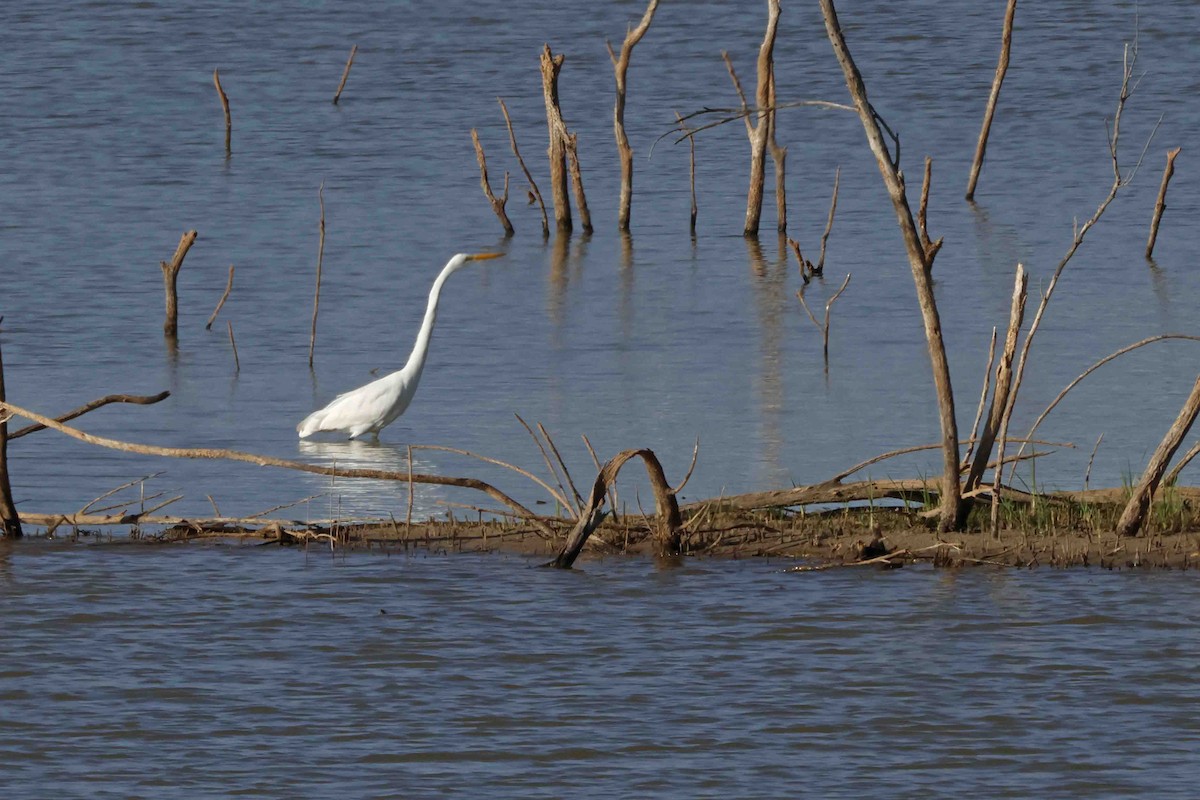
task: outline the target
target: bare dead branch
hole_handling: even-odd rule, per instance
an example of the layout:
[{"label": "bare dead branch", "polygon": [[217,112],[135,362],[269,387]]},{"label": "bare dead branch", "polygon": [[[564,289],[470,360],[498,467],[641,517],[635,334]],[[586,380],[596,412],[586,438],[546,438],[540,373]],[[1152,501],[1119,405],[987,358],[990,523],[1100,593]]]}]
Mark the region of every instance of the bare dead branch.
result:
[{"label": "bare dead branch", "polygon": [[[143,405],[155,404],[170,396],[170,391],[164,391],[152,396],[143,396],[120,394],[108,395],[98,399],[91,401],[80,407],[55,418],[55,421],[61,423],[66,422],[109,404],[120,403]],[[33,424],[22,428],[8,435],[9,441],[45,429],[45,425]]]},{"label": "bare dead branch", "polygon": [[[689,138],[690,151],[689,155],[690,195],[691,202],[690,211],[690,232],[694,236],[696,232],[696,228],[698,213],[698,209],[696,193],[696,158],[695,141],[693,138]],[[675,111],[675,115],[679,125],[685,130],[687,129],[679,113]]]},{"label": "bare dead branch", "polygon": [[240,360],[238,354],[231,321],[227,321],[227,326],[229,339],[231,346],[233,355],[235,362],[235,372],[240,373]]},{"label": "bare dead branch", "polygon": [[1166,485],[1171,486],[1175,485],[1181,472],[1200,452],[1200,442],[1196,442],[1166,475],[1163,480]]},{"label": "bare dead branch", "polygon": [[583,233],[588,234],[593,232],[590,215],[583,184],[581,168],[578,155],[578,135],[572,132],[566,136],[565,147],[570,178]]},{"label": "bare dead branch", "polygon": [[565,463],[551,437],[543,425],[540,421],[537,425],[538,431],[549,447],[555,458],[570,489],[575,502],[573,508],[576,514],[579,513],[583,503],[582,498],[575,486],[573,480]]},{"label": "bare dead branch", "polygon": [[169,338],[176,337],[178,329],[177,279],[179,271],[186,255],[195,241],[198,235],[195,230],[189,230],[184,233],[170,262],[162,261],[160,265],[163,275],[166,300],[166,318],[164,324],[164,335]]},{"label": "bare dead branch", "polygon": [[501,223],[507,237],[514,236],[514,229],[504,209],[508,199],[509,174],[505,172],[503,197],[497,198],[493,193],[488,176],[485,154],[476,129],[472,128],[471,135],[480,171],[480,180],[483,191],[490,204],[493,211]]},{"label": "bare dead branch", "polygon": [[[797,296],[812,323],[822,332],[824,361],[826,369],[828,369],[828,349],[831,307],[844,291],[852,278],[849,272],[840,288],[826,303],[823,323],[819,323],[807,305],[804,296],[807,283],[797,292]],[[796,250],[798,255],[798,246]]]},{"label": "bare dead branch", "polygon": [[[9,414],[0,416],[0,535],[10,538],[19,538],[23,536],[21,518],[16,509],[13,499],[7,462],[8,428]],[[0,407],[6,399],[2,353],[0,353]]]},{"label": "bare dead branch", "polygon": [[979,426],[990,387],[991,371],[994,363],[995,349],[997,338],[997,329],[994,325],[989,347],[987,364],[981,393],[975,417],[970,429],[972,438],[969,444],[963,461],[967,463],[971,462],[973,449],[976,443],[976,438],[979,434]]},{"label": "bare dead branch", "polygon": [[685,488],[691,477],[697,462],[698,456],[699,438],[696,439],[693,450],[692,458],[685,476],[679,484],[671,489],[671,494],[678,495]]},{"label": "bare dead branch", "polygon": [[838,166],[835,172],[835,178],[831,201],[830,208],[825,229],[821,238],[819,258],[817,263],[812,269],[813,274],[822,275],[825,261],[826,249],[826,245],[833,226],[837,204],[840,181],[840,166]]},{"label": "bare dead branch", "polygon": [[228,298],[231,292],[234,275],[234,265],[231,264],[229,269],[227,283],[226,287],[217,305],[206,323],[206,330],[210,330],[214,321]]},{"label": "bare dead branch", "polygon": [[1012,33],[1017,0],[1008,0],[1003,24],[1001,49],[998,63],[995,72],[971,169],[965,197],[969,201],[973,200],[987,145],[988,138],[1002,84],[1006,74],[1010,57]]},{"label": "bare dead branch", "polygon": [[353,44],[339,84],[332,101],[335,106],[339,103],[340,96],[346,84],[357,49],[357,44]]},{"label": "bare dead branch", "polygon": [[637,26],[628,31],[621,48],[619,57],[614,53],[611,45],[606,42],[614,69],[616,88],[616,96],[614,108],[614,134],[616,139],[622,172],[618,218],[618,228],[622,231],[628,231],[630,227],[630,220],[632,193],[633,156],[624,125],[624,115],[627,87],[626,80],[630,57],[635,46],[644,36],[653,19],[659,0],[649,0],[646,10]]},{"label": "bare dead branch", "polygon": [[224,115],[225,127],[225,149],[227,159],[231,154],[231,114],[228,98],[222,87],[219,76],[218,70],[214,69],[213,76],[214,84],[219,96]]},{"label": "bare dead branch", "polygon": [[505,120],[510,139],[510,145],[527,180],[532,194],[538,203],[541,211],[543,238],[549,237],[548,219],[545,205],[541,194],[519,151],[514,131],[507,108],[502,98],[497,98]]},{"label": "bare dead branch", "polygon": [[1145,254],[1147,259],[1151,259],[1156,241],[1162,216],[1166,208],[1165,200],[1169,182],[1174,172],[1174,161],[1181,151],[1181,148],[1177,147],[1167,152],[1167,161],[1155,207]]},{"label": "bare dead branch", "polygon": [[571,506],[565,495],[552,487],[543,480],[530,472],[513,464],[465,450],[446,446],[428,445],[411,445],[410,449],[447,452],[472,458],[510,470],[530,480],[540,486],[557,502],[565,508],[570,508]]},{"label": "bare dead branch", "polygon": [[318,259],[316,273],[316,279],[310,337],[308,364],[311,370],[314,364],[314,356],[321,283],[323,262],[323,252],[325,237],[325,211],[323,199],[323,180],[319,186],[318,195],[320,211],[319,226]]},{"label": "bare dead branch", "polygon": [[1180,411],[1175,421],[1154,452],[1130,498],[1117,524],[1116,533],[1123,537],[1137,535],[1154,494],[1171,458],[1190,429],[1200,411],[1200,377],[1198,377],[1189,396]]},{"label": "bare dead branch", "polygon": [[547,43],[542,52],[540,58],[541,72],[549,138],[548,155],[549,159],[551,192],[557,227],[559,231],[569,231],[573,228],[567,188],[565,124],[562,119],[558,95],[558,77],[565,59],[563,54],[554,55]]},{"label": "bare dead branch", "polygon": [[[759,110],[751,139],[751,158],[746,217],[743,234],[747,236],[754,236],[758,233],[764,185],[765,161],[773,111]],[[768,18],[766,30],[757,58],[756,104],[760,110],[771,107],[771,75],[773,63],[773,51],[780,12],[780,0],[768,0]]]},{"label": "bare dead branch", "polygon": [[553,531],[539,521],[539,517],[514,499],[487,483],[476,479],[375,469],[329,467],[226,449],[164,447],[131,443],[93,435],[61,424],[50,418],[0,400],[0,409],[26,418],[83,442],[120,451],[175,458],[235,461],[336,477],[399,481],[466,488],[481,492],[506,505],[518,516],[528,519],[551,538],[555,537]]}]

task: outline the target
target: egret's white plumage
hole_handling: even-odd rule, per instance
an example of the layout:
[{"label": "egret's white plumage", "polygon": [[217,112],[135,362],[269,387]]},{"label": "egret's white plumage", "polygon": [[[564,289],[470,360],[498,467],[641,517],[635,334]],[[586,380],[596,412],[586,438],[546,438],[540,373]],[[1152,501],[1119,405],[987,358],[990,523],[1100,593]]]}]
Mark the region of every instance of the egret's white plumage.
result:
[{"label": "egret's white plumage", "polygon": [[424,367],[442,286],[450,274],[471,262],[499,257],[500,253],[472,254],[459,253],[450,259],[435,280],[431,289],[423,322],[408,360],[403,368],[356,389],[339,395],[325,407],[310,414],[296,428],[301,439],[321,431],[343,431],[353,439],[369,433],[375,435],[404,412],[414,396]]}]

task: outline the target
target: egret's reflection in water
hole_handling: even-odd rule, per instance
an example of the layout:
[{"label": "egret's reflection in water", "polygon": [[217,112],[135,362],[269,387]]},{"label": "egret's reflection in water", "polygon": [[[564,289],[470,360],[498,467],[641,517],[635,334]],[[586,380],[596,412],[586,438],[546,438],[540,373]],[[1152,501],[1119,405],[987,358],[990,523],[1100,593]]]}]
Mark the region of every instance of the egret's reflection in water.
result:
[{"label": "egret's reflection in water", "polygon": [[[305,473],[314,493],[322,494],[322,499],[312,500],[314,512],[332,518],[388,518],[391,514],[397,519],[404,519],[408,512],[409,482],[363,478],[336,477]],[[324,466],[351,469],[374,469],[406,474],[410,471],[408,447],[402,445],[370,440],[320,441],[299,441],[299,450],[304,460]],[[440,487],[413,483],[412,519],[424,519],[436,513],[441,499]],[[417,473],[435,471],[431,463],[414,456],[411,471]]]}]

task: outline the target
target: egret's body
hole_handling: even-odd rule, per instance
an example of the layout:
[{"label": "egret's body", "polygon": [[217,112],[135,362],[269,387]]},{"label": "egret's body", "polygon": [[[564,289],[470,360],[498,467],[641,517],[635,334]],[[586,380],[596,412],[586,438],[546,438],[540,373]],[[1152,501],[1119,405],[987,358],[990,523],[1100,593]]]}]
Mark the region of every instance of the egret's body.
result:
[{"label": "egret's body", "polygon": [[299,437],[304,438],[321,431],[343,431],[352,439],[368,434],[376,435],[403,413],[409,405],[417,389],[425,363],[442,287],[449,275],[471,262],[497,257],[502,254],[459,254],[450,259],[435,280],[431,289],[423,322],[410,355],[403,368],[356,389],[340,395],[323,408],[312,413],[297,426]]}]

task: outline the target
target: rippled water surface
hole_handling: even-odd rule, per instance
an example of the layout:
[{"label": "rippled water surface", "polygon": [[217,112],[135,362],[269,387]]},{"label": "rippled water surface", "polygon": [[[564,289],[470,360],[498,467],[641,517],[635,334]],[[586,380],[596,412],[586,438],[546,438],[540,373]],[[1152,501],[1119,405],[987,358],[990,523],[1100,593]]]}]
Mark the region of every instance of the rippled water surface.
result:
[{"label": "rippled water surface", "polygon": [[1194,790],[1200,697],[1195,678],[1200,585],[1188,574],[931,571],[784,573],[780,563],[691,561],[662,569],[642,560],[589,562],[573,573],[539,569],[520,559],[492,556],[413,557],[217,547],[85,546],[33,543],[6,550],[0,563],[0,611],[5,621],[0,662],[0,781],[5,797],[796,797],[1187,797]]}]

